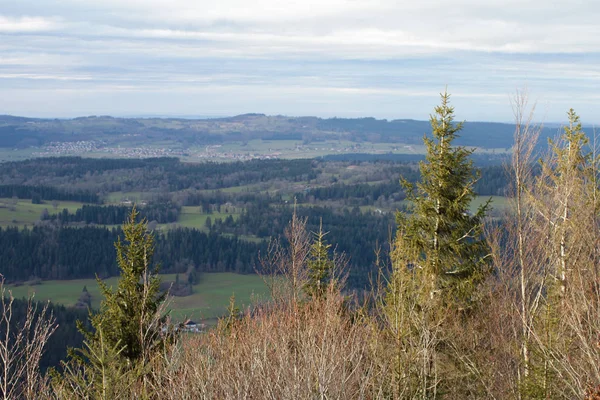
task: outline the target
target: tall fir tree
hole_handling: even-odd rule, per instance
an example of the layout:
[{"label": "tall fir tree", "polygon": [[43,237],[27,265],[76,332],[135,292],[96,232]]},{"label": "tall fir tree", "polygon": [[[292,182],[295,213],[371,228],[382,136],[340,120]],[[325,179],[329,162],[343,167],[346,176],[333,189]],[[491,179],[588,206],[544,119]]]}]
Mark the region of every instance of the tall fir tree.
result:
[{"label": "tall fir tree", "polygon": [[454,109],[449,103],[450,95],[446,92],[441,95],[441,102],[430,119],[432,130],[432,138],[425,136],[424,141],[427,150],[426,159],[420,163],[421,181],[415,185],[403,179],[402,184],[407,193],[407,199],[410,203],[409,213],[398,212],[397,217],[398,230],[397,235],[402,240],[401,251],[412,258],[408,265],[400,265],[399,268],[418,269],[427,281],[429,297],[440,296],[451,303],[468,306],[472,299],[477,283],[481,281],[488,269],[485,259],[488,253],[488,247],[483,237],[483,220],[489,207],[489,201],[481,205],[473,215],[470,211],[470,206],[475,196],[473,187],[479,176],[470,157],[474,150],[459,146],[452,145],[462,127],[462,123],[454,123]]},{"label": "tall fir tree", "polygon": [[427,150],[426,159],[420,163],[421,181],[415,185],[402,178],[410,205],[408,213],[397,212],[398,227],[391,255],[393,270],[381,305],[386,328],[385,332],[392,345],[388,353],[393,360],[389,378],[393,398],[437,398],[458,384],[452,380],[459,376],[465,381],[471,372],[462,370],[462,364],[449,362],[453,357],[448,350],[460,346],[451,333],[451,313],[469,316],[461,311],[473,309],[477,286],[488,269],[486,261],[488,247],[483,238],[482,221],[489,206],[489,201],[481,206],[473,216],[468,208],[475,196],[473,186],[478,177],[470,157],[472,150],[452,144],[463,124],[454,124],[454,109],[449,104],[449,95],[445,92],[431,117],[432,137],[423,137]]},{"label": "tall fir tree", "polygon": [[101,280],[97,279],[104,299],[101,303],[100,312],[89,317],[95,332],[84,332],[88,342],[95,342],[99,340],[99,333],[103,331],[103,340],[107,346],[112,347],[118,346],[123,348],[121,355],[133,363],[142,361],[162,344],[160,319],[157,314],[166,294],[160,291],[160,279],[158,275],[158,266],[151,268],[151,261],[154,249],[154,237],[147,229],[147,221],[136,222],[138,214],[138,210],[134,207],[123,227],[124,243],[120,237],[115,244],[117,256],[117,262],[121,272],[116,291]]},{"label": "tall fir tree", "polygon": [[134,207],[123,227],[124,242],[119,238],[115,244],[117,255],[117,261],[121,274],[115,291],[97,277],[103,297],[99,312],[95,314],[91,313],[89,318],[93,329],[88,331],[79,320],[78,327],[84,336],[84,344],[81,349],[69,349],[69,360],[63,363],[64,375],[52,372],[54,389],[62,393],[66,398],[90,398],[107,399],[128,397],[134,384],[139,386],[139,396],[147,399],[150,388],[148,381],[149,366],[155,361],[171,338],[172,332],[163,331],[163,319],[161,315],[165,294],[160,292],[159,286],[158,267],[150,268],[154,248],[152,235],[147,229],[147,221],[136,222],[139,211]]},{"label": "tall fir tree", "polygon": [[332,271],[334,267],[334,261],[330,259],[329,254],[330,245],[324,240],[327,232],[323,232],[321,220],[318,232],[313,232],[314,238],[309,251],[309,256],[307,261],[308,273],[308,281],[305,286],[305,291],[309,297],[316,299],[322,298],[325,294],[330,280]]}]

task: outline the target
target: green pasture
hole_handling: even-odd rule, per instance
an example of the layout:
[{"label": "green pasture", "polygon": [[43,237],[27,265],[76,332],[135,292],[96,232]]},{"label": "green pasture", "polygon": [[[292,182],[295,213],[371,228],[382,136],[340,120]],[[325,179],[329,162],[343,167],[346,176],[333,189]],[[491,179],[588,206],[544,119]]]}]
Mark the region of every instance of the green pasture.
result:
[{"label": "green pasture", "polygon": [[[206,230],[206,222],[207,218],[210,218],[212,222],[219,218],[223,220],[231,214],[235,221],[239,216],[241,211],[240,209],[231,210],[237,212],[220,212],[204,213],[199,206],[184,206],[181,210],[177,224],[182,227],[195,228],[201,230]],[[221,209],[224,210],[225,206],[222,206]]]},{"label": "green pasture", "polygon": [[178,320],[187,317],[194,319],[208,319],[218,317],[225,314],[231,296],[235,294],[236,304],[241,310],[252,304],[253,301],[268,299],[268,290],[260,276],[256,275],[245,275],[230,273],[206,273],[202,275],[201,283],[194,286],[194,294],[184,297],[173,297],[171,304],[172,314],[174,318]]},{"label": "green pasture", "polygon": [[39,220],[44,209],[46,209],[50,215],[59,213],[66,208],[69,212],[73,212],[82,207],[83,203],[71,201],[57,201],[57,206],[55,209],[51,201],[44,201],[43,204],[32,204],[30,199],[22,199],[0,198],[0,226],[4,227],[9,226],[21,226],[32,225]]},{"label": "green pasture", "polygon": [[[231,273],[206,273],[202,275],[200,283],[194,286],[192,295],[184,297],[171,297],[169,304],[173,316],[177,321],[187,317],[197,319],[213,319],[223,315],[226,311],[231,296],[235,293],[236,303],[240,309],[251,304],[253,300],[265,299],[268,295],[268,291],[261,278],[257,275],[243,275]],[[51,281],[44,281],[40,284],[31,286],[27,284],[19,286],[7,285],[7,289],[11,291],[14,297],[19,298],[27,297],[34,294],[36,300],[49,301],[67,306],[73,306],[78,300],[84,285],[92,296],[92,307],[97,309],[102,299],[98,285],[95,279],[75,279],[77,280]],[[175,281],[175,274],[160,275],[163,281]],[[117,277],[105,280],[108,286],[116,287]],[[184,273],[179,278],[185,279]]]}]

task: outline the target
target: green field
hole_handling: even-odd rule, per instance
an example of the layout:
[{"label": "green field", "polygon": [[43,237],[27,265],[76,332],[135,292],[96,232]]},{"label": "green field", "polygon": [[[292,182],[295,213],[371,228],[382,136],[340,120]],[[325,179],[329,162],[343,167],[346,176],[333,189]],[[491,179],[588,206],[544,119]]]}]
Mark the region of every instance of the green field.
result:
[{"label": "green field", "polygon": [[[236,302],[240,308],[250,305],[253,300],[266,299],[268,291],[261,278],[257,275],[242,275],[231,273],[204,273],[202,277],[200,283],[194,286],[192,295],[184,297],[172,297],[170,303],[173,317],[177,320],[181,320],[187,317],[198,319],[213,319],[224,314],[228,305],[230,296],[235,293]],[[65,281],[44,281],[40,284],[31,286],[26,284],[19,286],[7,285],[7,289],[11,291],[16,298],[20,298],[35,294],[35,299],[42,301],[50,301],[72,307],[77,301],[85,285],[92,297],[92,307],[97,309],[100,304],[101,296],[97,282],[93,279],[79,279]],[[109,286],[116,287],[117,277],[104,280]],[[175,281],[175,274],[162,275],[163,281]]]},{"label": "green field", "polygon": [[40,216],[45,208],[50,215],[58,213],[65,208],[74,213],[77,209],[82,207],[83,203],[70,201],[58,201],[55,209],[51,201],[46,201],[42,204],[32,204],[30,199],[22,199],[0,198],[0,226],[4,227],[9,226],[29,226],[40,220]]},{"label": "green field", "polygon": [[206,230],[206,220],[210,217],[212,222],[219,218],[223,220],[231,214],[234,220],[238,218],[241,210],[233,210],[233,206],[231,211],[239,211],[237,212],[220,212],[206,213],[202,212],[200,207],[196,206],[183,206],[177,222],[177,224],[183,227],[194,228],[201,230]]},{"label": "green field", "polygon": [[[25,227],[26,226],[31,226],[38,222],[44,209],[48,211],[49,215],[60,213],[64,208],[68,209],[72,214],[85,203],[69,201],[58,201],[55,209],[51,201],[44,201],[43,204],[32,204],[30,199],[22,199],[0,198],[0,227],[13,226]],[[206,221],[209,216],[213,222],[218,218],[223,220],[231,214],[234,219],[238,218],[242,210],[232,206],[227,208],[223,207],[222,212],[204,213],[199,206],[189,207],[182,207],[180,215],[176,225],[184,227],[195,228],[201,230],[206,230]],[[109,204],[120,204],[123,199],[128,199],[131,201],[139,201],[146,194],[143,192],[112,192],[107,196],[106,201]],[[159,228],[164,229],[168,229],[172,224],[160,224]],[[115,225],[103,225],[110,229],[121,225],[121,224]]]}]

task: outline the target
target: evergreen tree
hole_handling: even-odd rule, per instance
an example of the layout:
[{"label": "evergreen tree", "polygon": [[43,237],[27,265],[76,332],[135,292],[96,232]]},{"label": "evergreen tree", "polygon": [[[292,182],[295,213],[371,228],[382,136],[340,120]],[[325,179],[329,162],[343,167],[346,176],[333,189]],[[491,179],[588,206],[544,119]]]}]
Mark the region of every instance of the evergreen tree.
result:
[{"label": "evergreen tree", "polygon": [[489,250],[482,236],[482,221],[489,206],[489,201],[479,207],[473,216],[468,208],[475,196],[473,187],[478,178],[470,156],[474,150],[452,145],[462,127],[462,123],[454,124],[454,108],[449,105],[449,93],[443,93],[441,97],[441,104],[435,108],[435,113],[430,117],[433,138],[423,137],[427,149],[426,160],[420,162],[421,181],[415,185],[403,179],[402,184],[407,193],[407,198],[411,204],[409,213],[398,212],[397,217],[398,230],[397,236],[402,238],[402,251],[413,256],[413,260],[407,265],[399,265],[398,268],[410,268],[419,270],[428,281],[430,298],[440,294],[447,301],[467,306],[473,296],[476,285],[483,278],[487,268],[485,260]]},{"label": "evergreen tree", "polygon": [[560,283],[560,296],[564,294],[567,283],[567,271],[573,267],[567,265],[573,239],[577,240],[572,233],[573,229],[571,225],[574,219],[572,215],[575,209],[579,208],[579,211],[589,209],[586,204],[576,204],[587,199],[586,192],[586,184],[593,174],[591,154],[586,148],[588,144],[588,139],[582,129],[580,118],[572,108],[568,113],[569,125],[564,127],[564,132],[558,143],[550,140],[552,154],[548,162],[542,162],[543,173],[538,181],[538,189],[547,206],[543,213],[546,220],[550,221],[553,228],[553,237],[549,239],[557,244],[551,250],[556,251],[558,264],[553,274]]},{"label": "evergreen tree", "polygon": [[329,257],[329,250],[332,246],[323,239],[327,233],[323,232],[321,220],[318,232],[313,232],[314,236],[314,240],[309,251],[309,257],[307,261],[308,273],[308,281],[305,287],[305,292],[312,298],[321,298],[326,292],[331,275],[332,270],[334,266],[334,262]]},{"label": "evergreen tree", "polygon": [[450,332],[450,315],[472,307],[477,284],[485,275],[487,268],[485,260],[488,250],[482,235],[482,221],[489,204],[489,200],[472,216],[468,207],[475,196],[473,186],[478,177],[469,158],[473,150],[451,145],[463,125],[454,123],[454,110],[449,104],[449,95],[444,93],[430,120],[432,128],[432,138],[423,138],[427,149],[426,159],[420,163],[421,181],[413,185],[405,179],[401,181],[410,204],[407,213],[397,212],[397,232],[391,254],[393,269],[381,306],[385,325],[385,332],[393,346],[388,353],[393,360],[389,378],[393,397],[406,398],[435,398],[456,385],[452,380],[455,375],[467,380],[469,371],[460,371],[462,363],[452,363],[453,373],[441,372],[453,357],[445,350],[458,348]]},{"label": "evergreen tree", "polygon": [[[159,285],[158,268],[150,269],[150,262],[153,252],[153,237],[147,230],[147,221],[136,222],[138,212],[134,206],[123,228],[125,242],[119,238],[116,243],[117,261],[121,274],[115,291],[97,278],[104,299],[97,314],[90,314],[89,319],[93,329],[88,331],[79,320],[77,326],[84,336],[83,348],[69,350],[69,361],[63,363],[64,375],[52,372],[54,389],[68,398],[89,398],[110,399],[123,397],[140,378],[147,377],[149,371],[148,367],[156,358],[166,341],[166,335],[163,331],[161,312],[165,294],[160,294]],[[142,379],[141,394],[145,398],[150,390],[147,379]]]},{"label": "evergreen tree", "polygon": [[161,329],[158,313],[166,295],[160,293],[160,280],[158,273],[158,267],[151,269],[150,264],[154,249],[153,237],[147,230],[147,221],[136,222],[138,212],[134,206],[123,228],[125,243],[119,238],[115,245],[117,253],[117,261],[121,274],[115,291],[98,278],[101,291],[104,297],[99,313],[91,316],[90,319],[95,332],[84,332],[88,343],[100,341],[100,333],[103,333],[103,341],[107,347],[115,348],[118,346],[123,348],[121,355],[133,363],[144,361],[162,344]]}]

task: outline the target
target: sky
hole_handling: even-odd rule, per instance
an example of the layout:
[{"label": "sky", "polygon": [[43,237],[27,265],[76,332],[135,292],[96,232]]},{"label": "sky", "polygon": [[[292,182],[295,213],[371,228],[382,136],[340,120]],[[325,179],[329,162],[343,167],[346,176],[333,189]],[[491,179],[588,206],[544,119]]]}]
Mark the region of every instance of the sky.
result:
[{"label": "sky", "polygon": [[512,121],[511,99],[517,89],[527,88],[531,104],[536,103],[536,120],[564,122],[568,108],[574,108],[586,124],[600,124],[600,2],[595,0],[457,0],[451,1],[347,0],[0,0],[0,114],[61,118],[91,115],[136,116],[226,116],[252,112],[294,116],[404,118],[426,120],[439,100],[439,93],[448,88],[458,119],[507,122]]}]

